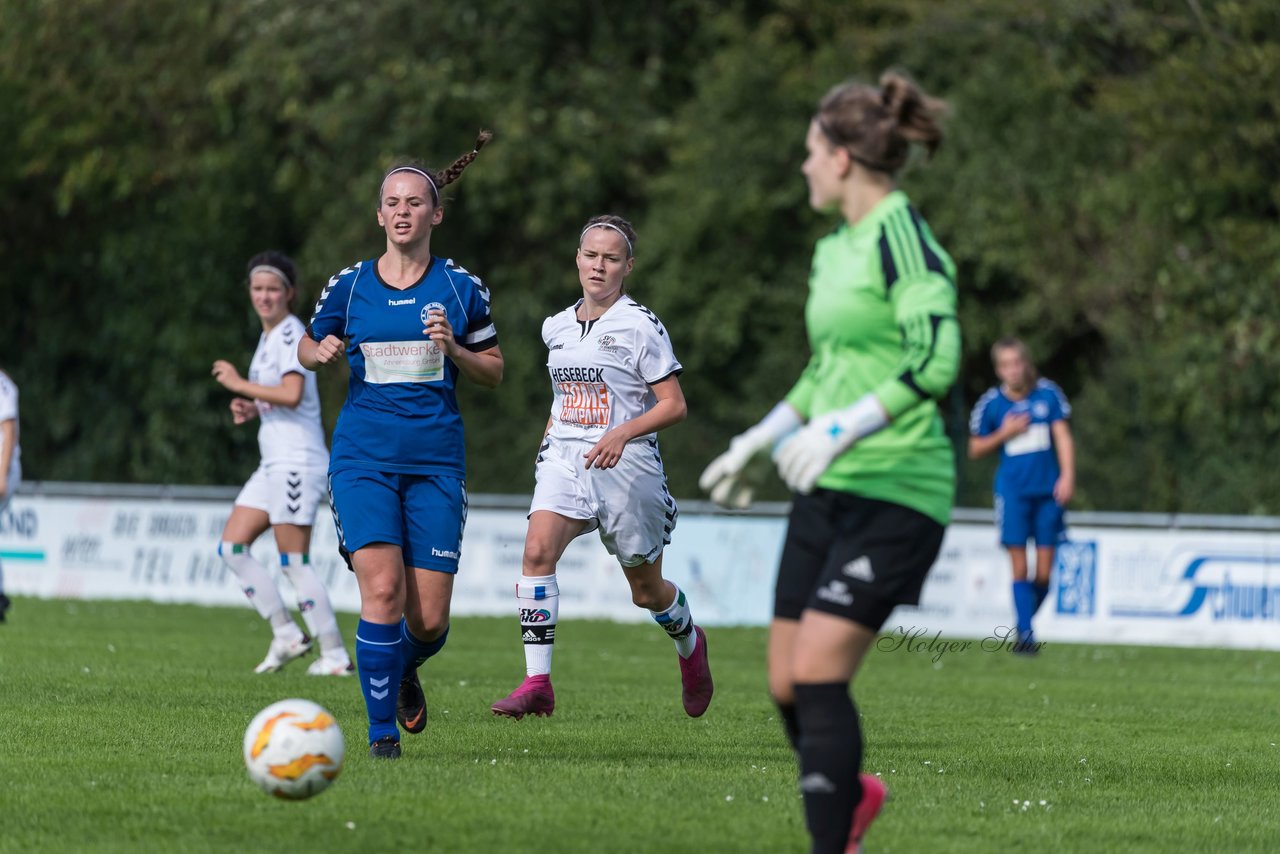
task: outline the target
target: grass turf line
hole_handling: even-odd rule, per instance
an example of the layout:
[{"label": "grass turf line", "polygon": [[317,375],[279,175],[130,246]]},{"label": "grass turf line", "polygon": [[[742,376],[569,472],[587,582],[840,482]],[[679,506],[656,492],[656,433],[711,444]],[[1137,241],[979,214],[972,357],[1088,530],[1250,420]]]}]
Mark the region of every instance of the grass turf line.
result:
[{"label": "grass turf line", "polygon": [[[711,629],[709,641],[718,694],[705,718],[691,720],[681,712],[675,650],[657,626],[567,620],[557,628],[555,717],[515,722],[490,716],[488,705],[518,685],[524,666],[515,618],[457,618],[445,652],[422,669],[431,717],[425,734],[403,736],[404,758],[395,764],[367,758],[363,704],[354,679],[308,677],[304,658],[277,674],[252,674],[268,642],[267,627],[247,608],[21,599],[0,628],[0,816],[0,851],[247,851],[490,850],[647,851],[668,843],[692,851],[803,851],[807,849],[793,760],[765,690],[763,629]],[[1274,800],[1280,757],[1273,699],[1280,694],[1280,655],[1263,652],[1051,645],[1035,660],[972,648],[936,656],[889,645],[871,653],[854,690],[867,740],[865,770],[883,775],[894,795],[866,841],[871,852],[988,851],[1025,845],[1053,851],[1279,850],[1280,820]],[[290,695],[312,699],[331,709],[344,729],[348,755],[342,775],[326,792],[304,803],[287,803],[265,796],[245,776],[240,753],[243,730],[257,710]],[[350,645],[356,617],[339,615]]]}]

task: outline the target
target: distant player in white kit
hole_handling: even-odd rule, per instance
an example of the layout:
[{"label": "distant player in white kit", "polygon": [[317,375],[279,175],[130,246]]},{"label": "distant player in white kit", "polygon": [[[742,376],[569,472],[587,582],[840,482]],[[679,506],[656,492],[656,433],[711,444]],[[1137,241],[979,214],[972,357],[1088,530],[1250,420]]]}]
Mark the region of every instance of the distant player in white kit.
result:
[{"label": "distant player in white kit", "polygon": [[[21,480],[21,469],[18,421],[18,389],[10,377],[0,370],[0,514],[5,511],[17,486]],[[0,565],[0,622],[4,622],[6,613],[10,606],[10,599],[4,594],[3,577],[3,567]]]},{"label": "distant player in white kit", "polygon": [[687,406],[677,377],[682,370],[663,325],[653,313],[624,293],[624,282],[634,266],[635,232],[627,221],[613,215],[590,219],[581,234],[576,259],[583,295],[574,305],[545,320],[542,331],[554,393],[550,419],[536,462],[536,483],[516,594],[526,661],[526,679],[512,694],[492,705],[494,714],[520,719],[526,714],[551,715],[555,705],[549,672],[560,598],[555,567],[572,539],[596,529],[608,551],[619,560],[637,606],[645,608],[674,640],[679,657],[685,711],[694,718],[705,713],[713,694],[705,633],[693,623],[685,593],[662,576],[662,552],[677,521],[677,506],[667,488],[655,433],[686,418]]},{"label": "distant player in white kit", "polygon": [[[273,637],[264,660],[254,669],[258,673],[273,672],[310,651],[314,640],[319,640],[321,654],[307,669],[311,675],[351,675],[355,669],[346,651],[328,593],[309,562],[311,533],[318,504],[326,499],[328,455],[323,429],[315,374],[298,363],[297,344],[305,334],[304,325],[289,309],[297,288],[294,262],[282,253],[269,251],[254,256],[249,263],[249,294],[263,330],[246,380],[229,361],[217,360],[211,372],[218,382],[237,396],[230,404],[234,424],[242,424],[258,416],[261,463],[237,497],[217,552],[236,576],[249,601],[272,628]],[[298,607],[310,634],[304,633],[292,619],[268,569],[249,553],[251,544],[269,528],[273,528],[283,572],[295,589]]]}]

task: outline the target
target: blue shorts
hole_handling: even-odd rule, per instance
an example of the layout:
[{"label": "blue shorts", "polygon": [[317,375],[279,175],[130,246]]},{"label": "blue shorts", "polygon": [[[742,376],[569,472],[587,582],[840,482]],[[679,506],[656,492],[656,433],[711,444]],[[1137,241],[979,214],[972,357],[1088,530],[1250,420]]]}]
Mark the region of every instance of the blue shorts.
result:
[{"label": "blue shorts", "polygon": [[995,500],[996,519],[1001,545],[1009,547],[1025,547],[1029,538],[1034,538],[1037,547],[1055,547],[1065,538],[1064,509],[1052,496],[1003,496],[996,493]]},{"label": "blue shorts", "polygon": [[457,571],[467,511],[465,480],[445,475],[416,475],[378,472],[359,469],[347,469],[329,473],[329,489],[340,546],[349,553],[374,543],[389,543],[401,547],[405,566],[453,573]]}]

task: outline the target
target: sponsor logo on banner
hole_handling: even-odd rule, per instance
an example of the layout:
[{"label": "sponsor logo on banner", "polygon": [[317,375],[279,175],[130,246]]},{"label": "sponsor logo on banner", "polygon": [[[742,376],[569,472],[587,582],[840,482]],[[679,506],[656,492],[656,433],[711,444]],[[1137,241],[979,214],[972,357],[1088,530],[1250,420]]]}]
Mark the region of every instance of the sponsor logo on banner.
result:
[{"label": "sponsor logo on banner", "polygon": [[1191,554],[1184,558],[1185,566],[1168,582],[1146,593],[1123,597],[1112,606],[1110,615],[1120,617],[1190,619],[1202,614],[1212,621],[1253,622],[1259,621],[1280,622],[1280,562],[1280,555],[1254,554],[1224,552],[1216,554]]},{"label": "sponsor logo on banner", "polygon": [[36,511],[30,508],[16,509],[12,505],[0,512],[0,535],[25,539],[35,539],[39,530],[39,520]]},{"label": "sponsor logo on banner", "polygon": [[1056,582],[1056,610],[1058,614],[1076,616],[1092,616],[1096,610],[1097,542],[1065,542],[1060,544],[1057,551],[1054,575]]}]

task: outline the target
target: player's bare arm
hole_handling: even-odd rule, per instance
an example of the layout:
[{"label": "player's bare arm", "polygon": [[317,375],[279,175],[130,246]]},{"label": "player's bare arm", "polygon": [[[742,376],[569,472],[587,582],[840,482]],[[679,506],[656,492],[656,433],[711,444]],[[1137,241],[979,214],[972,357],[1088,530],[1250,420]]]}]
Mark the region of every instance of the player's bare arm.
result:
[{"label": "player's bare arm", "polygon": [[224,360],[218,360],[213,365],[212,374],[219,383],[233,393],[278,406],[293,408],[297,407],[301,401],[304,388],[304,377],[300,374],[295,372],[284,374],[280,386],[267,386],[253,383],[242,377],[234,366]]},{"label": "player's bare arm", "polygon": [[333,363],[340,358],[345,348],[342,339],[332,335],[328,335],[318,343],[308,336],[304,336],[299,342],[298,351],[299,362],[309,370],[316,370],[319,366]]},{"label": "player's bare arm", "polygon": [[1030,424],[1030,415],[1026,413],[1014,413],[1010,412],[1003,420],[1000,427],[994,432],[986,436],[969,436],[968,455],[970,459],[978,459],[998,450],[1006,441],[1025,432]]},{"label": "player's bare arm", "polygon": [[1075,452],[1073,435],[1067,420],[1062,419],[1052,422],[1051,430],[1059,466],[1060,475],[1053,489],[1053,495],[1058,504],[1065,506],[1070,502],[1074,494],[1075,474]]},{"label": "player's bare arm", "polygon": [[427,324],[423,331],[459,369],[463,376],[470,381],[487,388],[493,388],[501,383],[505,364],[500,348],[496,346],[479,352],[469,351],[458,343],[445,313],[437,310],[429,311]]},{"label": "player's bare arm", "polygon": [[594,467],[604,469],[614,467],[621,458],[626,445],[634,438],[659,431],[682,421],[687,415],[687,405],[677,375],[672,375],[650,386],[656,398],[656,404],[645,413],[606,432],[596,444],[585,455],[585,468]]}]

